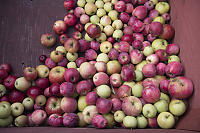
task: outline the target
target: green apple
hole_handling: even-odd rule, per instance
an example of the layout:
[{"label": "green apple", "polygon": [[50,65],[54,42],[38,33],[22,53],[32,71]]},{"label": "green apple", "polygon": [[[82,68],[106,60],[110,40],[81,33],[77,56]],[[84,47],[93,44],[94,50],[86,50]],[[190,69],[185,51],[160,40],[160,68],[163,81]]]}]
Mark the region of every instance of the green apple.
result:
[{"label": "green apple", "polygon": [[155,39],[152,43],[152,47],[154,51],[154,52],[158,50],[159,49],[167,50],[166,49],[166,48],[168,44],[168,42],[166,40],[162,39]]},{"label": "green apple", "polygon": [[174,99],[170,102],[169,107],[169,109],[172,114],[176,116],[180,116],[184,114],[186,110],[186,106],[182,100]]},{"label": "green apple", "polygon": [[123,119],[123,123],[126,128],[136,128],[137,126],[137,119],[135,117],[131,116],[127,116]]},{"label": "green apple", "polygon": [[34,106],[34,100],[32,98],[28,97],[26,97],[23,101],[22,103],[26,111],[27,110],[32,110]]},{"label": "green apple", "polygon": [[94,0],[86,0],[87,3],[91,2],[94,3],[96,1]]},{"label": "green apple", "polygon": [[0,84],[0,97],[4,96],[6,93],[6,87],[4,85]]},{"label": "green apple", "polygon": [[94,24],[96,24],[100,22],[100,18],[96,15],[94,15],[90,17],[90,22]]},{"label": "green apple", "polygon": [[143,107],[143,108],[142,112],[144,116],[148,118],[152,118],[156,116],[157,112],[157,111],[154,105],[150,104],[145,104]]},{"label": "green apple", "polygon": [[115,124],[114,117],[114,115],[110,113],[106,114],[103,114],[104,118],[107,120],[107,124],[106,127],[109,128],[113,128]]},{"label": "green apple", "polygon": [[135,81],[141,81],[143,79],[143,75],[142,71],[136,70],[135,71],[135,78],[136,76]]},{"label": "green apple", "polygon": [[68,52],[66,55],[67,60],[71,62],[76,61],[76,60],[78,57],[78,53],[72,53]]},{"label": "green apple", "polygon": [[24,108],[23,104],[22,104],[18,102],[14,103],[11,105],[11,109],[12,115],[16,117],[20,115],[24,112]]},{"label": "green apple", "polygon": [[120,110],[119,110],[115,112],[114,115],[114,120],[119,123],[123,122],[123,120],[125,116],[124,112]]},{"label": "green apple", "polygon": [[154,105],[159,113],[168,111],[168,107],[169,105],[167,101],[165,100],[160,100],[155,103],[154,104]]},{"label": "green apple", "polygon": [[143,53],[145,56],[148,56],[154,53],[154,51],[152,47],[150,46],[148,46],[144,48]]},{"label": "green apple", "polygon": [[166,2],[160,2],[156,4],[155,8],[161,15],[168,12],[170,8],[169,4]]},{"label": "green apple", "polygon": [[83,111],[86,106],[87,108],[86,96],[80,96],[78,100],[78,109],[79,111]]},{"label": "green apple", "polygon": [[161,93],[160,99],[166,100],[168,104],[170,103],[170,99],[168,95],[162,92]]},{"label": "green apple", "polygon": [[97,87],[97,93],[99,97],[107,98],[110,97],[111,93],[111,88],[107,85],[101,85]]},{"label": "green apple", "polygon": [[137,64],[135,68],[137,69],[135,70],[138,70],[142,72],[142,70],[143,66],[147,64],[147,62],[148,61],[144,60],[143,61],[138,64]]},{"label": "green apple", "polygon": [[165,24],[165,21],[163,17],[161,16],[157,16],[159,17],[155,17],[153,20],[153,22],[160,22],[161,24]]},{"label": "green apple", "polygon": [[141,129],[144,128],[146,128],[148,124],[148,122],[146,118],[142,115],[140,115],[136,117],[137,121],[137,127]]},{"label": "green apple", "polygon": [[77,67],[75,62],[69,62],[67,65],[68,70],[70,68],[77,68]]},{"label": "green apple", "polygon": [[127,81],[123,83],[123,85],[127,85],[131,87],[132,89],[134,87],[135,83],[134,81],[128,81],[130,82]]},{"label": "green apple", "polygon": [[87,15],[92,15],[96,14],[97,9],[96,5],[92,2],[88,2],[87,4],[86,2],[85,8],[84,6],[85,12]]},{"label": "green apple", "polygon": [[112,3],[108,2],[107,1],[104,5],[104,8],[106,12],[108,12],[112,10],[113,8]]},{"label": "green apple", "polygon": [[0,127],[4,127],[8,126],[12,124],[13,118],[10,114],[8,117],[0,119]]},{"label": "green apple", "polygon": [[24,115],[21,115],[16,118],[15,119],[15,126],[19,127],[23,127],[27,125],[28,123],[28,117]]},{"label": "green apple", "polygon": [[134,85],[132,89],[132,95],[136,97],[141,97],[142,95],[143,86],[140,84],[138,83]]},{"label": "green apple", "polygon": [[101,0],[97,0],[95,3],[96,7],[99,8],[103,8],[104,6],[104,2]]},{"label": "green apple", "polygon": [[110,25],[108,25],[104,27],[104,32],[106,35],[107,36],[111,36],[113,34],[114,30],[114,28]]},{"label": "green apple", "polygon": [[79,118],[79,123],[77,124],[81,127],[85,127],[87,124],[84,120],[82,112],[81,112],[77,113],[77,114]]},{"label": "green apple", "polygon": [[86,1],[84,0],[78,0],[77,3],[78,6],[80,7],[84,7],[86,3]]},{"label": "green apple", "polygon": [[87,32],[88,25],[89,26],[93,23],[86,23],[84,27]]},{"label": "green apple", "polygon": [[6,118],[7,117],[11,114],[11,110],[10,103],[5,101],[1,101],[3,102],[0,102],[0,119]]},{"label": "green apple", "polygon": [[179,57],[175,55],[172,55],[168,57],[168,63],[175,61],[180,62],[180,58]]},{"label": "green apple", "polygon": [[110,60],[109,59],[108,55],[104,53],[100,53],[97,57],[96,61],[98,62],[101,61],[106,63]]},{"label": "green apple", "polygon": [[163,112],[159,114],[157,118],[158,125],[162,128],[167,129],[172,128],[175,124],[175,118],[174,117],[171,113],[167,112]]},{"label": "green apple", "polygon": [[113,38],[116,39],[122,39],[120,38],[124,35],[123,34],[122,30],[115,30],[113,33]]},{"label": "green apple", "polygon": [[90,38],[86,32],[85,36],[85,40],[89,41],[93,41],[93,38]]},{"label": "green apple", "polygon": [[109,16],[105,15],[100,19],[100,24],[104,25],[102,26],[110,25],[111,24],[111,20]]},{"label": "green apple", "polygon": [[112,19],[110,20],[114,21],[118,19],[118,12],[116,10],[112,10],[110,12],[109,10],[108,16]]},{"label": "green apple", "polygon": [[[106,15],[106,11],[103,9],[98,9],[97,11],[97,15],[98,17],[102,17],[102,16]],[[100,20],[99,19],[99,21],[100,21]]]},{"label": "green apple", "polygon": [[118,20],[114,20],[113,24],[112,22],[112,27],[117,30],[118,30],[122,29],[123,25],[122,21],[117,19]]},{"label": "green apple", "polygon": [[62,55],[66,55],[67,52],[64,46],[58,46],[56,49],[56,51],[58,51],[62,53],[64,54]]},{"label": "green apple", "polygon": [[27,80],[23,77],[19,77],[21,78],[17,78],[15,82],[15,86],[17,90],[22,91],[26,91],[30,86],[31,88],[31,82]]},{"label": "green apple", "polygon": [[103,42],[106,41],[107,37],[105,33],[101,33],[99,37],[95,39],[99,42]]}]

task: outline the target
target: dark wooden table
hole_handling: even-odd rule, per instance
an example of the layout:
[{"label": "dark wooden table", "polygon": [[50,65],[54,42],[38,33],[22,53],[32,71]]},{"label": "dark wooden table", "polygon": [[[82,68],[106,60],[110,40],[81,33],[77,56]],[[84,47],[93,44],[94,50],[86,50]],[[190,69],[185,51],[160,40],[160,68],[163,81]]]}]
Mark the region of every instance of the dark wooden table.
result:
[{"label": "dark wooden table", "polygon": [[[24,66],[32,66],[34,67],[40,64],[38,60],[39,55],[44,54],[49,55],[50,51],[56,48],[60,44],[58,44],[52,48],[47,48],[43,47],[40,43],[40,35],[46,32],[52,32],[53,34],[52,26],[55,21],[63,18],[67,11],[63,7],[63,0],[0,0],[0,63],[11,63],[14,72],[17,76],[21,76],[22,70]],[[174,41],[176,43],[178,43],[181,48],[180,56],[185,69],[185,75],[190,78],[193,82],[195,87],[195,91],[193,96],[190,100],[190,109],[185,116],[181,119],[176,128],[179,129],[191,130],[195,130],[200,131],[200,94],[200,86],[199,82],[200,68],[200,46],[199,42],[200,36],[199,37],[200,25],[200,19],[199,15],[200,11],[200,0],[171,0],[171,11],[172,19],[171,24],[175,27],[176,33]],[[57,128],[48,128],[44,127],[42,128],[15,128],[7,129],[9,128],[0,129],[0,131],[7,132],[19,132],[23,131],[29,132],[33,131],[34,132],[40,131],[44,132],[48,131],[49,132],[57,131]],[[83,129],[85,130],[79,129],[68,130],[65,128],[59,128],[59,131],[82,132],[127,132],[133,132],[130,130],[107,130]],[[148,132],[162,132],[160,131],[168,132],[169,130],[162,130],[148,130]],[[181,130],[170,130],[172,132],[184,132]],[[147,130],[133,130],[139,132],[147,132]]]}]

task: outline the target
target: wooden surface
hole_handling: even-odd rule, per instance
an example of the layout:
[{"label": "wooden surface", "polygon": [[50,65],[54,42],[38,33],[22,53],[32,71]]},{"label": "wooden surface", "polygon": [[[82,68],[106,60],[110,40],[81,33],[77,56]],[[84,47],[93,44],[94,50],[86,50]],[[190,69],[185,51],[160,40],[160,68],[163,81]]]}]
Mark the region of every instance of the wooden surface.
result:
[{"label": "wooden surface", "polygon": [[[57,46],[49,49],[43,47],[40,43],[40,37],[42,33],[49,32],[53,33],[52,26],[55,21],[59,19],[63,19],[66,12],[63,6],[63,0],[0,0],[0,63],[10,63],[13,67],[14,73],[18,76],[20,76],[24,66],[31,66],[36,67],[39,63],[38,58],[40,54],[45,54],[49,55],[49,52]],[[199,34],[200,26],[199,22],[200,4],[200,0],[171,0],[171,8],[172,19],[171,24],[175,27],[176,33],[175,37],[174,42],[178,43],[181,48],[181,52],[180,54],[183,65],[184,64],[186,76],[190,78],[193,82],[195,87],[195,92],[190,102],[190,109],[186,115],[180,120],[176,129],[196,130],[200,131],[200,94],[200,89],[199,78],[200,72],[199,68],[200,64],[200,55]],[[30,128],[30,130],[38,131],[43,130],[41,131],[51,130],[46,128]],[[18,132],[23,131],[27,132],[28,128],[18,129],[15,128],[11,130],[14,130]],[[106,130],[105,132],[120,132],[121,130]],[[152,132],[158,132],[165,131],[167,130],[148,130]],[[136,130],[139,132],[146,132],[146,130]],[[183,130],[169,130],[173,132],[181,131]],[[9,132],[11,129],[4,129],[4,131]],[[122,130],[122,131],[130,132],[132,130]],[[96,131],[98,130],[91,129],[89,131]],[[76,132],[80,130],[74,130],[71,132]],[[59,129],[59,130],[63,131],[63,128]],[[0,128],[0,133],[2,130]]]}]

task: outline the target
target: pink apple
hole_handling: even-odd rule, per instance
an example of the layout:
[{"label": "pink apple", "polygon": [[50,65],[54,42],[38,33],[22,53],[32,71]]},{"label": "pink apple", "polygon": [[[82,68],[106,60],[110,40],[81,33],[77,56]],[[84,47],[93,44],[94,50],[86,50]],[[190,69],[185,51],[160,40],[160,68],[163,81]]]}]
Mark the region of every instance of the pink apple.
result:
[{"label": "pink apple", "polygon": [[77,114],[73,113],[70,113],[66,114],[63,118],[63,125],[66,127],[76,127],[78,124],[79,118]]},{"label": "pink apple", "polygon": [[32,120],[35,125],[39,125],[44,123],[47,117],[47,115],[45,111],[43,110],[35,110],[32,114],[31,116]]},{"label": "pink apple", "polygon": [[3,83],[6,88],[6,89],[11,90],[13,90],[15,87],[15,82],[17,78],[17,77],[13,75],[9,75],[8,77],[4,79]]},{"label": "pink apple", "polygon": [[158,36],[162,34],[163,32],[163,25],[159,22],[152,22],[150,25],[150,31],[153,36]]},{"label": "pink apple", "polygon": [[85,54],[85,58],[90,61],[93,60],[95,60],[97,58],[97,54],[95,50],[91,49],[87,50],[86,50]]},{"label": "pink apple", "polygon": [[74,95],[76,89],[75,88],[73,84],[74,83],[68,82],[63,82],[60,86],[60,94],[63,96],[70,97]]},{"label": "pink apple", "polygon": [[56,83],[54,83],[49,87],[49,91],[52,96],[60,96],[60,84]]},{"label": "pink apple", "polygon": [[155,78],[147,78],[143,80],[142,84],[144,88],[150,85],[152,85],[158,87],[159,87],[159,80]]},{"label": "pink apple", "polygon": [[57,127],[62,126],[63,122],[63,117],[61,115],[57,114],[53,114],[49,116],[48,121],[49,125],[55,127]]},{"label": "pink apple", "polygon": [[80,17],[80,22],[81,24],[85,24],[89,22],[90,21],[90,17],[88,15],[84,14],[83,13]]},{"label": "pink apple", "polygon": [[179,52],[179,46],[175,43],[171,44],[168,44],[166,50],[167,54],[170,55],[177,55]]},{"label": "pink apple", "polygon": [[87,93],[91,91],[92,87],[90,83],[86,80],[83,80],[79,82],[78,83],[76,86],[76,90],[79,95],[87,95]]},{"label": "pink apple", "polygon": [[141,62],[143,58],[143,53],[141,51],[134,49],[130,52],[131,61],[133,64],[137,64]]},{"label": "pink apple", "polygon": [[130,61],[130,57],[128,53],[126,52],[122,52],[119,54],[118,61],[121,63],[119,64],[125,65],[129,63]]},{"label": "pink apple", "polygon": [[80,67],[81,64],[88,61],[87,60],[85,57],[80,57],[76,59],[76,63],[77,67]]},{"label": "pink apple", "polygon": [[64,2],[64,6],[67,10],[71,10],[75,7],[75,3],[76,4],[74,0],[65,0]]},{"label": "pink apple", "polygon": [[99,98],[98,100],[97,98],[96,105],[97,109],[99,113],[104,114],[106,114],[110,112],[112,107],[112,102],[108,99],[103,98]]},{"label": "pink apple", "polygon": [[36,81],[36,86],[42,89],[44,89],[48,87],[49,86],[49,82],[48,78],[38,78]]},{"label": "pink apple", "polygon": [[163,62],[168,60],[168,56],[166,52],[166,50],[160,49],[158,49],[155,53],[159,58],[160,61],[164,61]]},{"label": "pink apple", "polygon": [[113,73],[110,77],[110,84],[114,87],[120,87],[121,83],[122,85],[121,75],[116,73],[114,75]]},{"label": "pink apple", "polygon": [[75,83],[80,79],[80,75],[77,69],[73,68],[69,68],[68,70],[67,68],[64,74],[64,77],[65,81]]},{"label": "pink apple", "polygon": [[95,67],[98,72],[106,72],[106,63],[102,61],[98,61],[95,63]]},{"label": "pink apple", "polygon": [[154,64],[147,64],[143,66],[142,71],[144,76],[147,77],[154,77],[156,74],[156,68]]},{"label": "pink apple", "polygon": [[145,2],[144,6],[149,10],[152,10],[154,7],[154,3],[152,1],[149,1]]},{"label": "pink apple", "polygon": [[49,87],[48,87],[44,89],[44,94],[47,98],[48,97],[52,96],[49,91]]},{"label": "pink apple", "polygon": [[78,41],[80,46],[79,51],[80,52],[84,52],[90,48],[90,44],[87,40],[81,39]]},{"label": "pink apple", "polygon": [[125,11],[126,9],[126,5],[124,1],[119,1],[115,4],[114,8],[116,11],[121,12]]},{"label": "pink apple", "polygon": [[141,20],[143,20],[147,15],[148,10],[147,9],[145,6],[138,6],[133,10],[132,15]]},{"label": "pink apple", "polygon": [[120,86],[117,92],[117,94],[118,98],[122,99],[126,97],[131,96],[131,87],[127,85],[124,85]]},{"label": "pink apple", "polygon": [[95,128],[105,128],[108,123],[107,119],[105,118],[101,115],[98,114],[96,115],[92,118],[92,124],[93,124]]},{"label": "pink apple", "polygon": [[128,23],[128,22],[130,18],[129,14],[125,12],[121,12],[123,13],[120,13],[119,18],[123,23]]},{"label": "pink apple", "polygon": [[153,19],[159,15],[159,12],[156,10],[154,9],[149,12],[149,17]]},{"label": "pink apple", "polygon": [[162,80],[160,83],[160,90],[165,93],[168,93],[168,88],[170,81],[168,80]]},{"label": "pink apple", "polygon": [[135,40],[139,40],[143,42],[144,40],[144,38],[143,34],[139,33],[133,33],[133,39]]},{"label": "pink apple", "polygon": [[144,50],[145,47],[150,46],[151,46],[150,42],[149,41],[145,41],[144,40],[143,45],[141,49],[142,50]]},{"label": "pink apple", "polygon": [[128,13],[132,13],[132,12],[134,8],[132,4],[131,3],[127,3],[126,5],[126,9],[125,12]]},{"label": "pink apple", "polygon": [[114,60],[118,59],[119,53],[115,48],[112,48],[108,54],[108,56],[110,60]]},{"label": "pink apple", "polygon": [[97,51],[98,51],[100,47],[100,43],[97,41],[91,41],[90,46],[91,48]]},{"label": "pink apple", "polygon": [[156,66],[156,70],[158,75],[164,75],[165,73],[166,64],[162,63],[158,63]]},{"label": "pink apple", "polygon": [[[79,18],[81,18],[79,17],[83,14],[85,14],[85,10],[81,7],[76,7],[74,11],[74,15]],[[76,28],[76,25],[75,26]],[[80,30],[80,32],[81,32],[81,31]]]},{"label": "pink apple", "polygon": [[80,76],[81,74],[82,78],[87,79],[92,78],[95,73],[96,73],[96,69],[94,65],[93,65],[88,62],[85,62],[81,64],[80,67]]},{"label": "pink apple", "polygon": [[45,107],[45,110],[48,115],[55,114],[62,114],[63,112],[61,108],[61,100],[59,98],[55,97],[49,97],[47,100]]},{"label": "pink apple", "polygon": [[137,18],[135,16],[131,16],[128,23],[128,26],[132,26],[135,21]]},{"label": "pink apple", "polygon": [[105,85],[109,83],[109,77],[106,73],[102,72],[98,72],[100,73],[96,73],[93,77],[93,81],[96,87],[97,86],[104,85],[105,83]]},{"label": "pink apple", "polygon": [[[58,20],[54,23],[53,28],[53,30],[58,34],[62,34],[66,32],[67,30],[67,26],[63,20]],[[52,38],[54,37],[50,37]],[[51,39],[51,40],[52,40],[53,39]],[[54,43],[55,43],[55,42],[54,41]],[[51,46],[52,46],[52,45],[51,44]]]},{"label": "pink apple", "polygon": [[135,79],[134,65],[132,64],[126,64],[128,65],[124,65],[122,68],[121,73],[121,77],[123,81],[131,81]]},{"label": "pink apple", "polygon": [[118,50],[121,52],[129,52],[130,48],[130,47],[129,43],[125,41],[121,41],[119,44],[119,46],[120,46]]},{"label": "pink apple", "polygon": [[134,40],[132,43],[133,48],[140,50],[141,49],[143,45],[142,41],[138,40]]},{"label": "pink apple", "polygon": [[145,26],[143,22],[137,19],[136,19],[133,24],[132,27],[134,32],[138,33],[143,31]]},{"label": "pink apple", "polygon": [[64,18],[65,23],[69,26],[72,26],[76,24],[77,22],[77,18],[74,14],[70,13],[68,13]]},{"label": "pink apple", "polygon": [[125,28],[124,26],[123,32],[124,34],[131,35],[133,34],[133,31],[131,26],[126,26]]},{"label": "pink apple", "polygon": [[148,55],[146,58],[147,63],[157,65],[159,62],[159,57],[155,54],[150,54],[152,55]]},{"label": "pink apple", "polygon": [[56,67],[56,63],[50,58],[47,58],[45,61],[45,65],[49,68],[51,69],[55,67]]},{"label": "pink apple", "polygon": [[41,89],[37,87],[33,86],[34,87],[30,87],[27,91],[27,95],[32,98],[34,99],[38,96],[43,94],[43,93],[42,89]]},{"label": "pink apple", "polygon": [[89,105],[95,105],[98,98],[98,96],[96,92],[94,91],[90,92],[86,95],[86,103]]},{"label": "pink apple", "polygon": [[160,94],[161,96],[159,88],[155,86],[151,85],[146,87],[145,87],[142,92],[142,97],[145,101],[149,103],[153,103],[157,102],[160,98]]},{"label": "pink apple", "polygon": [[176,61],[172,61],[174,62],[171,62],[166,66],[165,71],[167,76],[171,78],[173,78],[177,76],[180,76],[181,75],[183,71],[183,67],[181,63]]},{"label": "pink apple", "polygon": [[64,112],[69,113],[75,112],[77,108],[77,101],[73,98],[67,97],[63,97],[61,101],[61,108]]},{"label": "pink apple", "polygon": [[117,112],[115,111],[121,110],[122,104],[121,100],[117,98],[113,98],[111,99],[112,105],[112,112]]},{"label": "pink apple", "polygon": [[163,16],[161,17],[163,17],[165,21],[169,21],[171,18],[170,14],[169,13],[165,13],[161,15]]}]

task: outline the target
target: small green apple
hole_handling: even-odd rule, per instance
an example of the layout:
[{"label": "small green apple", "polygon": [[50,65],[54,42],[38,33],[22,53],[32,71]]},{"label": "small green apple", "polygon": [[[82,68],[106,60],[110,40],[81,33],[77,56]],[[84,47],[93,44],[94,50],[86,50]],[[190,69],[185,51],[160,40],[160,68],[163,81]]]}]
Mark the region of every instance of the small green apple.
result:
[{"label": "small green apple", "polygon": [[0,119],[6,118],[7,117],[11,114],[11,110],[10,103],[5,101],[1,101],[3,102],[0,102]]},{"label": "small green apple", "polygon": [[94,38],[90,38],[86,32],[85,36],[85,40],[90,41],[94,40],[92,39]]},{"label": "small green apple", "polygon": [[[17,78],[15,82],[15,86],[17,90],[22,91],[26,91],[30,86],[31,88],[31,82],[27,80],[23,77],[19,77],[21,78]],[[43,64],[43,66],[44,66],[44,65]],[[39,66],[38,65],[38,67],[39,67]],[[41,70],[42,72],[42,69]],[[40,75],[40,74],[39,73],[39,75]]]},{"label": "small green apple", "polygon": [[171,113],[167,112],[163,112],[159,114],[157,118],[158,125],[162,128],[167,129],[172,128],[175,124],[175,118],[174,117]]},{"label": "small green apple", "polygon": [[8,117],[0,119],[0,127],[6,127],[12,124],[13,119],[12,115],[9,115]]},{"label": "small green apple", "polygon": [[100,19],[100,24],[104,25],[102,26],[110,25],[111,24],[111,20],[109,16],[105,15]]},{"label": "small green apple", "polygon": [[99,8],[99,9],[104,7],[104,2],[101,0],[97,0],[95,3],[96,7]]},{"label": "small green apple", "polygon": [[157,16],[159,17],[155,17],[153,20],[153,22],[160,22],[161,24],[165,24],[165,21],[163,17],[161,16]]},{"label": "small green apple", "polygon": [[154,105],[159,113],[168,111],[168,106],[169,106],[166,100],[160,100],[155,103],[154,104]]},{"label": "small green apple", "polygon": [[115,30],[113,33],[113,38],[118,39],[122,39],[120,38],[124,35],[123,34],[122,30]]},{"label": "small green apple", "polygon": [[56,51],[58,51],[62,53],[64,54],[62,55],[66,55],[67,52],[64,46],[58,46],[56,49]]},{"label": "small green apple", "polygon": [[135,81],[141,81],[143,79],[143,75],[142,71],[136,70],[135,71],[135,78],[136,76]]},{"label": "small green apple", "polygon": [[106,41],[107,37],[105,33],[101,33],[99,37],[95,39],[99,42],[103,42]]},{"label": "small green apple", "polygon": [[162,99],[167,101],[168,105],[170,103],[170,99],[168,95],[162,92],[161,93],[160,99],[162,100]]},{"label": "small green apple", "polygon": [[84,120],[84,118],[82,117],[84,117],[82,113],[83,112],[81,112],[77,113],[77,114],[79,118],[79,123],[77,124],[81,127],[85,127],[87,124]]},{"label": "small green apple", "polygon": [[106,15],[106,11],[103,9],[98,9],[97,11],[97,15],[98,17],[102,17],[102,16]]},{"label": "small green apple", "polygon": [[4,85],[0,84],[0,97],[4,96],[6,93],[6,87]]},{"label": "small green apple", "polygon": [[68,52],[66,55],[67,60],[71,62],[76,61],[76,60],[78,57],[78,53],[72,53]]},{"label": "small green apple", "polygon": [[137,119],[135,117],[131,116],[127,116],[123,119],[123,123],[126,128],[136,128],[137,126]]},{"label": "small green apple", "polygon": [[180,58],[179,57],[175,55],[172,55],[168,57],[168,63],[175,61],[180,62]]},{"label": "small green apple", "polygon": [[143,86],[140,84],[138,83],[134,85],[132,89],[132,95],[136,97],[141,97],[142,95]]},{"label": "small green apple", "polygon": [[112,24],[112,27],[117,30],[118,30],[122,29],[123,25],[122,21],[117,19],[118,20],[114,20]]},{"label": "small green apple", "polygon": [[77,68],[77,67],[75,62],[69,62],[67,65],[68,70],[70,68]]},{"label": "small green apple", "polygon": [[94,15],[90,17],[90,22],[94,24],[96,24],[100,22],[100,18],[96,15]]},{"label": "small green apple", "polygon": [[166,48],[168,44],[168,42],[166,40],[162,39],[155,39],[152,43],[152,47],[154,51],[154,52],[158,50],[159,49],[167,50],[166,49]]},{"label": "small green apple", "polygon": [[154,51],[152,47],[150,46],[148,46],[144,48],[143,53],[145,56],[148,56],[154,53]]},{"label": "small green apple", "polygon": [[160,2],[156,4],[155,8],[161,15],[168,12],[170,8],[169,4],[166,2]]},{"label": "small green apple", "polygon": [[106,114],[103,114],[104,118],[107,120],[107,124],[106,127],[109,128],[113,128],[115,124],[114,117],[114,115],[110,113]]},{"label": "small green apple", "polygon": [[27,110],[32,110],[34,106],[34,100],[32,98],[28,97],[26,97],[23,101],[22,103],[26,111]]},{"label": "small green apple", "polygon": [[19,127],[23,127],[27,125],[28,123],[28,117],[24,115],[21,115],[16,118],[15,119],[15,126]]},{"label": "small green apple", "polygon": [[124,112],[120,110],[119,110],[115,112],[114,115],[114,120],[119,123],[123,122],[123,120],[125,116]]},{"label": "small green apple", "polygon": [[84,0],[78,0],[77,3],[78,6],[80,7],[84,7],[86,3],[86,1]]},{"label": "small green apple", "polygon": [[142,115],[140,115],[136,117],[137,119],[137,127],[141,129],[144,128],[146,128],[148,124],[148,122],[146,118]]},{"label": "small green apple", "polygon": [[107,36],[111,36],[113,34],[114,30],[114,28],[110,25],[108,25],[104,27],[104,32]]},{"label": "small green apple", "polygon": [[157,112],[157,111],[154,105],[150,104],[146,104],[143,106],[143,110],[142,111],[144,116],[148,118],[152,118],[156,116]]},{"label": "small green apple", "polygon": [[143,61],[136,65],[136,70],[141,71],[142,71],[143,66],[147,64],[147,62],[148,61],[144,60]]},{"label": "small green apple", "polygon": [[116,10],[112,10],[110,12],[109,10],[108,16],[112,19],[110,20],[114,21],[118,19],[118,12]]},{"label": "small green apple", "polygon": [[112,10],[113,8],[113,7],[111,2],[107,2],[104,4],[104,8],[106,12],[108,12]]},{"label": "small green apple", "polygon": [[133,81],[128,81],[130,82],[127,81],[123,83],[123,85],[127,85],[131,87],[133,90],[133,88],[135,84],[135,82]]},{"label": "small green apple", "polygon": [[12,115],[16,117],[20,115],[24,112],[24,108],[23,104],[22,104],[18,102],[14,103],[11,105],[11,109]]},{"label": "small green apple", "polygon": [[78,100],[78,109],[79,111],[83,111],[86,106],[87,108],[86,96],[80,96]]},{"label": "small green apple", "polygon": [[111,93],[111,90],[109,86],[107,85],[101,85],[97,87],[97,93],[99,97],[107,98],[110,97]]},{"label": "small green apple", "polygon": [[98,62],[101,61],[106,63],[110,60],[109,59],[108,55],[104,53],[100,53],[97,57],[96,61]]},{"label": "small green apple", "polygon": [[183,101],[182,100],[174,99],[170,102],[169,107],[169,109],[172,114],[176,116],[180,116],[184,114],[186,110],[186,107]]}]

